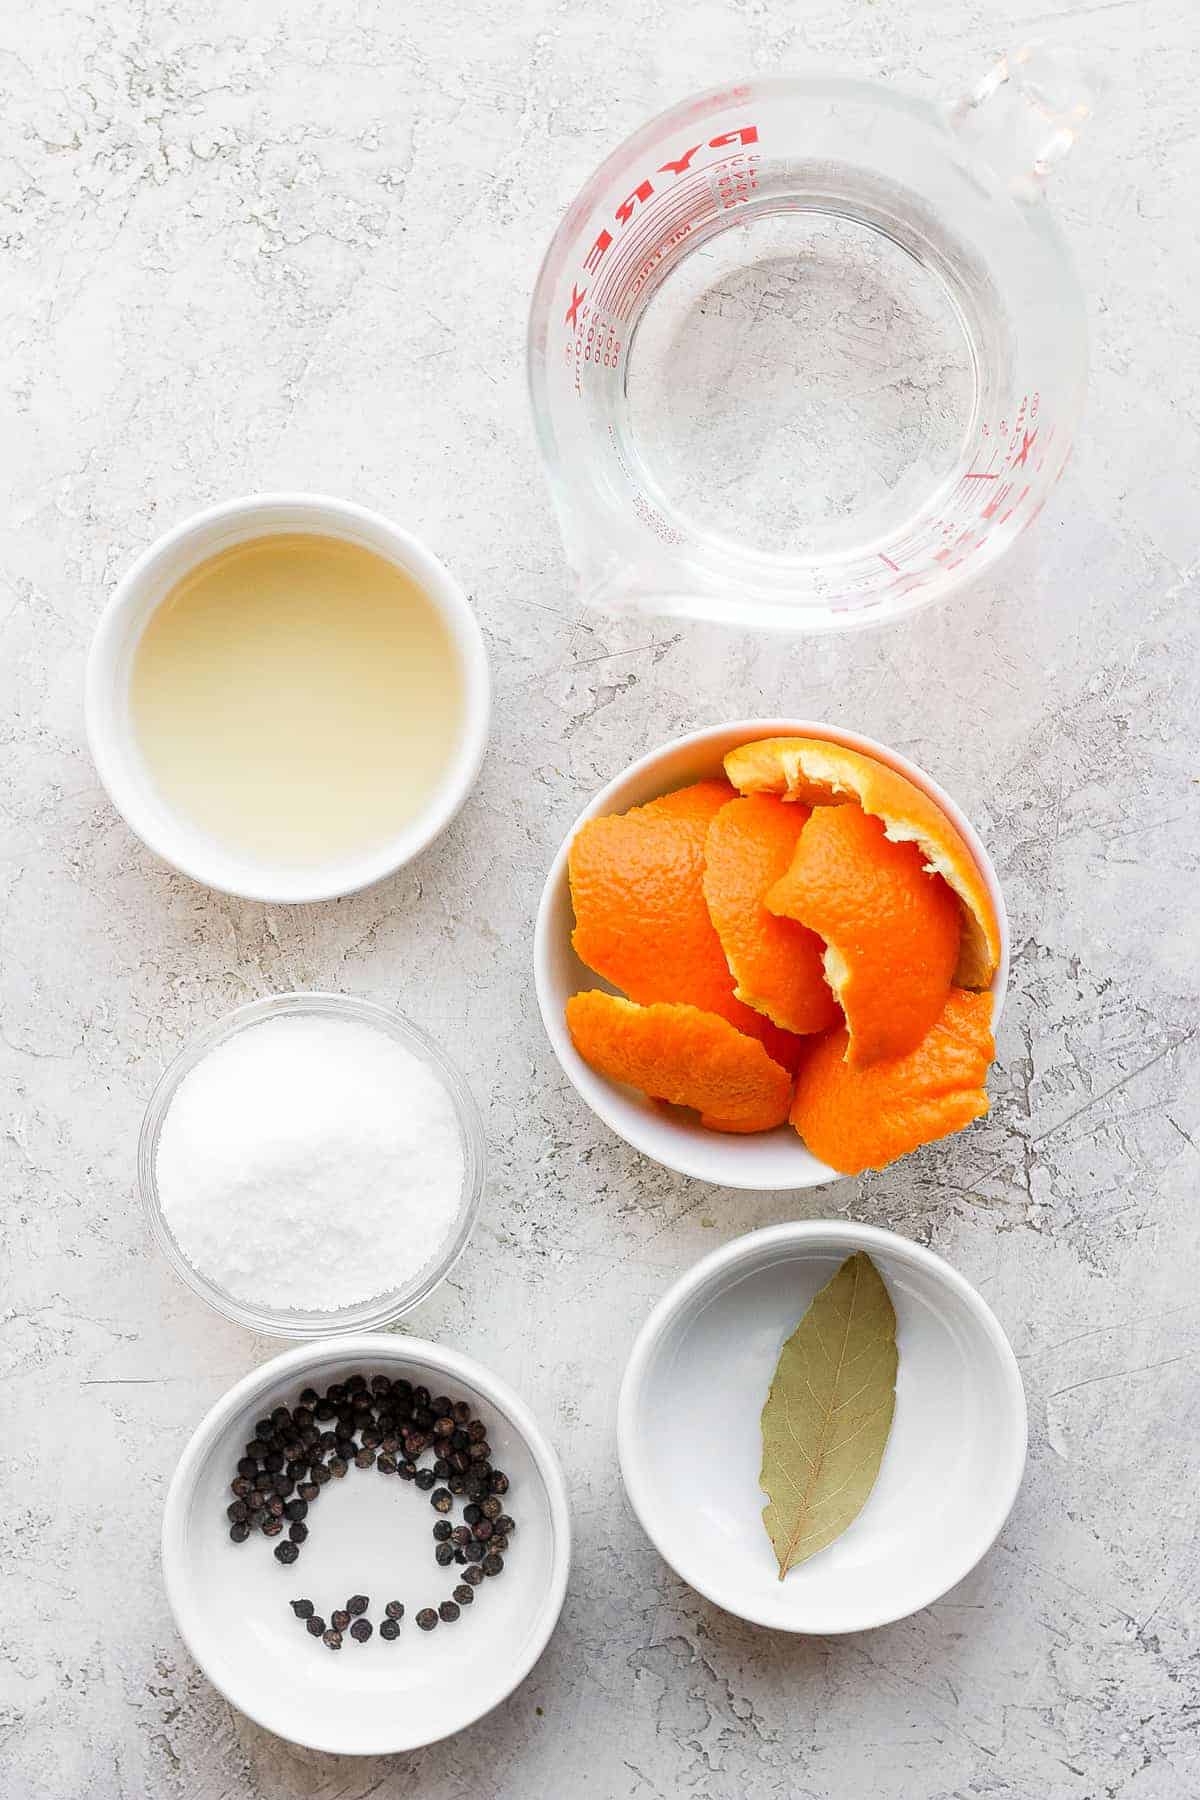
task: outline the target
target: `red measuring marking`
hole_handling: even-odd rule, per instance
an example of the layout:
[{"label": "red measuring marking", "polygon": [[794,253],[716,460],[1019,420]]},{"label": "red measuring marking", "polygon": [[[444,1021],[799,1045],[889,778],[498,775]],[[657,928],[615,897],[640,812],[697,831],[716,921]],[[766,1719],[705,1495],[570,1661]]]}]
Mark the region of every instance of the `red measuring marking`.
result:
[{"label": "red measuring marking", "polygon": [[602,304],[609,308],[613,299],[621,290],[631,268],[646,256],[661,239],[667,225],[690,206],[699,193],[708,191],[704,171],[696,171],[643,211],[639,224],[622,245],[606,271],[600,294]]},{"label": "red measuring marking", "polygon": [[586,288],[581,292],[573,282],[571,301],[566,313],[564,323],[573,326],[577,323],[578,310],[586,295]]},{"label": "red measuring marking", "polygon": [[891,569],[899,573],[899,565],[884,553],[879,553],[881,560]]},{"label": "red measuring marking", "polygon": [[1011,466],[1015,468],[1026,464],[1030,452],[1038,436],[1038,430],[1036,426],[1032,434],[1022,431],[1023,440],[1021,449],[1015,458]]},{"label": "red measuring marking", "polygon": [[999,478],[997,473],[977,472],[967,472],[962,478],[966,480],[995,480]]}]

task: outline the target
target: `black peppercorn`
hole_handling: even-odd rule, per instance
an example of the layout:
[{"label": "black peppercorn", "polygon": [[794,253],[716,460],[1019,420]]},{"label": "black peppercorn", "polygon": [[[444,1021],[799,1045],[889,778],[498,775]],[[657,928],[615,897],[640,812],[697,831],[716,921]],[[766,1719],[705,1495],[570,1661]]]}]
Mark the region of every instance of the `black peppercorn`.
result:
[{"label": "black peppercorn", "polygon": [[299,1546],[294,1541],[286,1540],[275,1547],[274,1554],[277,1560],[286,1565],[294,1563],[300,1554]]},{"label": "black peppercorn", "polygon": [[307,1460],[300,1458],[292,1459],[287,1465],[286,1474],[294,1484],[306,1476],[309,1465]]},{"label": "black peppercorn", "polygon": [[380,1637],[388,1641],[393,1641],[399,1636],[400,1626],[396,1619],[386,1618],[380,1623]]},{"label": "black peppercorn", "polygon": [[445,1488],[440,1487],[431,1492],[430,1501],[433,1508],[440,1513],[446,1513],[450,1511],[453,1501],[451,1493]]},{"label": "black peppercorn", "polygon": [[423,1608],[416,1614],[416,1622],[419,1628],[425,1631],[432,1631],[438,1625],[438,1612],[431,1608]]},{"label": "black peppercorn", "polygon": [[231,1491],[237,1498],[244,1498],[253,1492],[254,1484],[250,1478],[243,1476],[236,1476],[230,1485]]},{"label": "black peppercorn", "polygon": [[346,1390],[344,1384],[334,1383],[327,1388],[325,1397],[327,1401],[335,1406],[339,1405],[344,1401]]},{"label": "black peppercorn", "polygon": [[479,1586],[484,1579],[483,1571],[477,1564],[469,1564],[464,1568],[461,1581],[473,1587]]},{"label": "black peppercorn", "polygon": [[502,1573],[505,1565],[502,1556],[495,1552],[491,1552],[484,1556],[482,1563],[483,1572],[488,1576],[497,1576]]},{"label": "black peppercorn", "polygon": [[516,1526],[514,1520],[506,1514],[502,1513],[495,1517],[494,1524],[496,1533],[502,1533],[507,1536],[511,1536],[515,1532]]},{"label": "black peppercorn", "polygon": [[306,1517],[308,1509],[307,1502],[302,1498],[296,1498],[287,1502],[284,1508],[284,1515],[290,1521],[301,1521]]},{"label": "black peppercorn", "polygon": [[294,1543],[299,1545],[305,1542],[309,1534],[307,1526],[299,1521],[290,1525],[288,1529],[288,1537]]},{"label": "black peppercorn", "polygon": [[472,1442],[477,1442],[486,1439],[487,1433],[487,1428],[483,1421],[473,1417],[469,1422],[467,1426],[468,1435]]},{"label": "black peppercorn", "polygon": [[259,1472],[258,1460],[248,1456],[238,1460],[237,1471],[240,1476],[253,1479]]},{"label": "black peppercorn", "polygon": [[472,1528],[475,1540],[482,1543],[488,1541],[493,1534],[494,1526],[488,1518],[483,1518]]},{"label": "black peppercorn", "polygon": [[348,1462],[355,1456],[358,1446],[353,1438],[339,1431],[335,1441],[335,1448],[338,1456]]},{"label": "black peppercorn", "polygon": [[326,1485],[330,1479],[335,1477],[339,1478],[344,1477],[347,1472],[347,1462],[339,1457],[335,1457],[327,1464],[316,1464],[311,1471],[313,1482],[321,1486]]},{"label": "black peppercorn", "polygon": [[261,1530],[264,1536],[271,1537],[280,1535],[283,1530],[283,1521],[279,1518],[269,1515],[263,1519]]},{"label": "black peppercorn", "polygon": [[290,1424],[291,1414],[287,1407],[281,1405],[272,1410],[270,1417],[272,1426],[277,1429],[281,1426]]},{"label": "black peppercorn", "polygon": [[[461,1547],[472,1540],[472,1532],[470,1527],[466,1525],[458,1525],[449,1533],[451,1540],[457,1547]],[[436,1536],[438,1529],[436,1525],[434,1529]]]},{"label": "black peppercorn", "polygon": [[343,1631],[348,1628],[351,1615],[347,1609],[337,1609],[331,1615],[331,1624],[337,1631]]},{"label": "black peppercorn", "polygon": [[271,1451],[263,1460],[263,1466],[269,1474],[277,1474],[282,1471],[285,1465],[285,1457],[281,1451]]},{"label": "black peppercorn", "polygon": [[489,1495],[480,1504],[478,1511],[484,1517],[493,1521],[497,1519],[502,1511],[502,1503],[498,1497]]},{"label": "black peppercorn", "polygon": [[322,1637],[326,1629],[326,1621],[321,1616],[314,1613],[306,1622],[306,1628],[310,1634],[316,1637]]},{"label": "black peppercorn", "polygon": [[299,1405],[310,1409],[315,1407],[319,1401],[319,1396],[316,1390],[310,1386],[302,1390],[299,1396]]},{"label": "black peppercorn", "polygon": [[433,1429],[435,1436],[439,1438],[449,1438],[453,1434],[455,1427],[453,1418],[447,1415],[440,1415],[435,1418]]},{"label": "black peppercorn", "polygon": [[436,1542],[445,1541],[451,1537],[453,1528],[447,1519],[439,1519],[432,1528],[432,1534]]},{"label": "black peppercorn", "polygon": [[447,1485],[452,1495],[461,1496],[466,1493],[466,1482],[463,1476],[456,1473],[448,1478]]},{"label": "black peppercorn", "polygon": [[472,1502],[463,1508],[463,1518],[466,1524],[472,1525],[478,1522],[481,1517],[485,1516],[482,1505]]},{"label": "black peppercorn", "polygon": [[398,1621],[403,1619],[405,1610],[403,1603],[398,1600],[394,1599],[388,1601],[385,1605],[384,1611],[388,1619]]},{"label": "black peppercorn", "polygon": [[354,1372],[344,1381],[344,1388],[347,1395],[352,1395],[365,1392],[367,1385],[365,1376],[358,1372]]},{"label": "black peppercorn", "polygon": [[477,1464],[489,1461],[491,1454],[491,1446],[485,1440],[471,1443],[468,1453],[469,1462]]},{"label": "black peppercorn", "polygon": [[336,1416],[336,1406],[327,1398],[321,1400],[314,1410],[316,1419],[325,1424]]},{"label": "black peppercorn", "polygon": [[328,1454],[336,1450],[337,1441],[336,1434],[329,1430],[320,1434],[316,1446],[322,1454]]},{"label": "black peppercorn", "polygon": [[381,1447],[384,1452],[391,1456],[397,1456],[401,1447],[401,1442],[398,1435],[393,1431],[385,1434],[382,1440]]},{"label": "black peppercorn", "polygon": [[235,1499],[227,1508],[227,1518],[232,1522],[243,1522],[247,1517],[249,1509],[243,1499]]},{"label": "black peppercorn", "polygon": [[448,1460],[449,1469],[455,1473],[464,1476],[468,1474],[472,1467],[468,1454],[462,1450],[453,1450]]},{"label": "black peppercorn", "polygon": [[500,1553],[507,1551],[509,1541],[507,1535],[499,1532],[496,1532],[490,1541],[490,1550]]},{"label": "black peppercorn", "polygon": [[305,1598],[294,1600],[290,1603],[292,1611],[299,1620],[306,1621],[312,1618],[315,1610],[312,1602]]},{"label": "black peppercorn", "polygon": [[472,1541],[462,1547],[462,1554],[468,1563],[476,1563],[482,1560],[485,1554],[483,1544],[477,1541]]},{"label": "black peppercorn", "polygon": [[427,1468],[418,1468],[414,1477],[417,1487],[422,1491],[427,1492],[434,1487],[436,1480],[432,1470]]},{"label": "black peppercorn", "polygon": [[365,1643],[373,1635],[373,1627],[370,1621],[362,1617],[355,1619],[350,1628],[350,1635],[356,1642]]},{"label": "black peppercorn", "polygon": [[505,1495],[509,1489],[509,1479],[505,1473],[499,1470],[493,1470],[490,1479],[490,1490],[493,1495]]},{"label": "black peppercorn", "polygon": [[370,1381],[371,1392],[379,1399],[390,1395],[392,1386],[391,1380],[387,1376],[377,1373]]},{"label": "black peppercorn", "polygon": [[245,1521],[237,1521],[230,1527],[229,1536],[234,1543],[242,1543],[249,1537],[251,1526]]},{"label": "black peppercorn", "polygon": [[441,1542],[436,1545],[435,1552],[435,1558],[439,1566],[446,1567],[454,1560],[455,1554],[454,1546],[447,1542]]},{"label": "black peppercorn", "polygon": [[441,1620],[448,1623],[456,1621],[460,1616],[460,1607],[452,1600],[442,1601],[437,1611]]},{"label": "black peppercorn", "polygon": [[465,1565],[467,1559],[462,1548],[456,1548],[454,1559],[456,1565]]},{"label": "black peppercorn", "polygon": [[315,1481],[310,1481],[299,1484],[297,1491],[298,1497],[303,1501],[310,1504],[319,1497],[320,1485]]},{"label": "black peppercorn", "polygon": [[417,1472],[415,1464],[410,1460],[406,1459],[399,1462],[397,1466],[397,1473],[404,1481],[414,1481]]},{"label": "black peppercorn", "polygon": [[324,1631],[323,1640],[330,1650],[340,1650],[343,1643],[342,1632],[335,1628]]},{"label": "black peppercorn", "polygon": [[464,1583],[455,1587],[453,1591],[453,1599],[460,1607],[474,1603],[474,1589]]},{"label": "black peppercorn", "polygon": [[370,1603],[368,1596],[361,1594],[354,1594],[347,1600],[345,1609],[353,1619],[366,1613]]},{"label": "black peppercorn", "polygon": [[358,1452],[354,1459],[356,1467],[360,1469],[367,1469],[373,1466],[375,1462],[375,1453],[373,1449],[365,1448]]},{"label": "black peppercorn", "polygon": [[438,1457],[432,1465],[435,1476],[440,1480],[445,1480],[452,1472],[450,1463],[443,1457]]},{"label": "black peppercorn", "polygon": [[451,1410],[457,1423],[464,1426],[469,1423],[471,1416],[470,1404],[465,1401],[459,1401],[454,1403]]},{"label": "black peppercorn", "polygon": [[397,1463],[395,1458],[385,1452],[379,1455],[376,1462],[378,1472],[386,1474],[394,1474],[397,1470]]}]

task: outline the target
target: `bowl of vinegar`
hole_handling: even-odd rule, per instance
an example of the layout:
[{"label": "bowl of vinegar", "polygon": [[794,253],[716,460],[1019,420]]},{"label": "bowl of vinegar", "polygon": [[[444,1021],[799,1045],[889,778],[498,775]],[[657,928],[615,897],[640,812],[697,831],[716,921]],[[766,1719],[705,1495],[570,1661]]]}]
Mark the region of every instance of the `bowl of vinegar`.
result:
[{"label": "bowl of vinegar", "polygon": [[142,556],[121,582],[98,623],[87,667],[86,710],[89,741],[100,779],[131,829],[159,856],[199,882],[243,897],[274,902],[327,900],[373,884],[421,853],[453,818],[475,781],[486,743],[491,688],[482,636],[465,596],[448,571],[416,538],[372,511],[339,500],[287,494],[258,496],[213,507],[168,532]]}]

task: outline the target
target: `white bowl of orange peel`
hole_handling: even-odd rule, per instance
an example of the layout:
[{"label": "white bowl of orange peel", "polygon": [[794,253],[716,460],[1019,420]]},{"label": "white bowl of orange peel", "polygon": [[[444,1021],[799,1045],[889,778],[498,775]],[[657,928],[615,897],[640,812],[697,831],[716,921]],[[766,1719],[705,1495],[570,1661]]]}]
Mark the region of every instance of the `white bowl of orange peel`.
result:
[{"label": "white bowl of orange peel", "polygon": [[716,1185],[767,1191],[804,1188],[885,1166],[987,1114],[986,1080],[1007,979],[1009,930],[999,884],[986,850],[961,810],[923,771],[893,751],[849,731],[807,721],[749,720],[706,729],[664,745],[631,765],[593,799],[569,832],[547,875],[535,931],[535,982],[543,1022],[560,1065],[585,1102],[621,1139],[662,1165]]}]

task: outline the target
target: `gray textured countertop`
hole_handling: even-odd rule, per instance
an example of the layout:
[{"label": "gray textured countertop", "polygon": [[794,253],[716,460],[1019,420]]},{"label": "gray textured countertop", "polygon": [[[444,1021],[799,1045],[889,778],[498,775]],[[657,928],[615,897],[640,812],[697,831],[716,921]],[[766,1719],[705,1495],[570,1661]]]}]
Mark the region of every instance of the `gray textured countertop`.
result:
[{"label": "gray textured countertop", "polygon": [[[805,1800],[1182,1800],[1200,1790],[1196,1527],[1200,1107],[1195,1083],[1197,594],[1200,19],[1192,0],[1051,3],[1034,17],[998,0],[610,5],[386,6],[379,0],[153,6],[23,0],[0,19],[3,390],[0,1132],[3,1202],[0,1787],[6,1800],[562,1797],[803,1796]],[[522,328],[536,261],[562,208],[604,151],[665,102],[738,71],[823,63],[952,94],[1015,38],[1055,30],[1109,66],[1111,91],[1054,193],[1091,300],[1095,373],[1082,441],[1031,542],[982,590],[884,633],[788,646],[713,629],[582,617],[573,604],[534,452],[524,391]],[[573,1484],[578,1554],[562,1624],[539,1668],[504,1708],[462,1736],[407,1759],[340,1763],[295,1751],[238,1719],[188,1659],[164,1604],[156,1552],[161,1499],[178,1451],[210,1401],[273,1347],[209,1316],[152,1251],[132,1190],[136,1128],[159,1068],[200,1023],[255,995],[311,984],[400,1003],[461,1059],[484,1105],[494,1168],[480,1228],[452,1279],[410,1322],[485,1359],[525,1394],[556,1440]],[[528,974],[532,915],[546,861],[583,798],[641,748],[693,725],[762,710],[842,720],[911,753],[963,803],[993,849],[1012,915],[1015,957],[988,1122],[881,1175],[790,1198],[713,1191],[649,1166],[605,1133],[565,1086],[543,1040]],[[672,1278],[716,1242],[799,1209],[883,1222],[934,1246],[980,1285],[1012,1337],[1029,1391],[1032,1447],[1024,1490],[995,1550],[958,1590],[916,1618],[858,1639],[793,1641],[742,1626],[683,1589],[650,1549],[622,1499],[612,1443],[617,1377],[636,1327]],[[206,501],[282,486],[324,490],[372,503],[424,535],[466,584],[489,640],[497,687],[494,739],[476,796],[436,850],[395,881],[338,905],[288,911],[217,898],[155,864],[103,800],[82,739],[79,677],[92,624],[116,577],[152,536]]]}]

